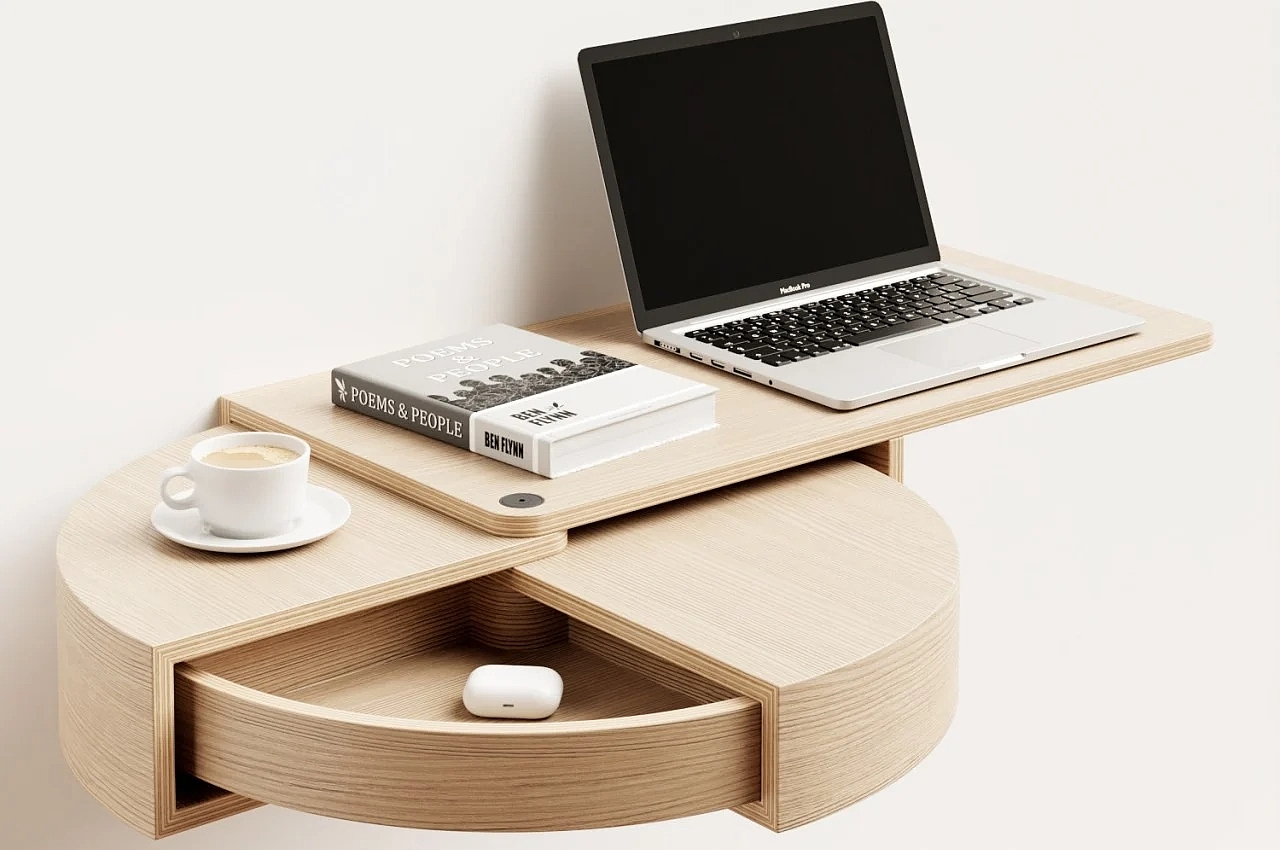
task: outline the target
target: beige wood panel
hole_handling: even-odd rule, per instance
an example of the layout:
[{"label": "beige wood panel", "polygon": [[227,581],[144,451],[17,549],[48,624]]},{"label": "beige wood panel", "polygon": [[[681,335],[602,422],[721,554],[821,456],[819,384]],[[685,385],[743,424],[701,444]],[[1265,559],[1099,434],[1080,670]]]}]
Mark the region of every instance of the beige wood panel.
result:
[{"label": "beige wood panel", "polygon": [[778,712],[778,830],[791,829],[838,811],[902,777],[931,751],[948,729],[957,704],[958,637],[955,595],[913,634],[876,655],[832,673],[781,690]]},{"label": "beige wood panel", "polygon": [[[597,619],[603,617],[632,629],[643,629],[688,660],[671,659],[698,672],[700,663],[712,663],[773,687],[785,687],[836,671],[897,643],[930,618],[954,593],[957,581],[957,550],[947,524],[916,494],[883,475],[851,460],[833,459],[572,531],[569,546],[561,553],[502,574],[519,591],[608,631]],[[628,633],[620,636],[651,650]]]},{"label": "beige wood panel", "polygon": [[762,801],[738,810],[776,829],[790,828],[861,797],[902,774],[941,738],[955,705],[955,606],[958,578],[955,543],[944,522],[922,500],[890,478],[849,459],[836,458],[572,531],[566,551],[493,577],[610,636],[762,703]]},{"label": "beige wood panel", "polygon": [[[468,643],[419,651],[422,636],[442,629],[406,629],[406,655],[380,661],[390,615],[363,612],[325,623],[306,641],[286,635],[220,655],[207,666],[202,659],[178,667],[179,765],[203,779],[253,798],[330,816],[412,827],[473,830],[551,830],[611,826],[693,814],[748,802],[759,797],[760,706],[742,696],[702,704],[583,646],[567,641],[531,650],[505,651]],[[480,720],[466,713],[458,698],[468,673],[482,663],[530,663],[552,665],[565,680],[565,700],[550,720],[538,722]],[[352,644],[352,668],[338,675],[329,656],[319,661],[314,682],[302,681],[307,659],[335,643]],[[397,602],[395,616],[411,627],[423,611]],[[442,624],[449,608],[465,617],[465,608],[451,601],[430,607]],[[647,659],[641,665],[665,675],[660,659]],[[277,681],[264,672],[274,664],[285,672]],[[270,689],[258,691],[239,682],[241,677]]]},{"label": "beige wood panel", "polygon": [[904,482],[905,437],[895,437],[895,438],[860,448],[853,453],[854,458],[865,465],[891,478],[900,483]]},{"label": "beige wood panel", "polygon": [[187,549],[164,539],[150,527],[149,514],[158,500],[158,477],[163,468],[184,461],[192,445],[204,438],[240,428],[219,428],[197,434],[126,466],[91,490],[72,509],[59,534],[57,558],[62,578],[79,601],[118,631],[149,646],[163,646],[180,654],[211,651],[208,638],[232,643],[255,638],[502,569],[561,549],[565,538],[557,534],[523,541],[496,538],[399,498],[313,459],[311,481],[341,492],[352,505],[352,516],[343,529],[322,541],[285,552],[235,558]]},{"label": "beige wood panel", "polygon": [[74,775],[93,796],[120,819],[149,836],[157,834],[159,815],[154,790],[154,729],[151,648],[118,633],[92,614],[68,591],[60,576],[57,582],[58,623],[58,679],[59,735],[63,754]]},{"label": "beige wood panel", "polygon": [[[949,248],[943,259],[1045,291],[1062,293],[1140,315],[1148,322],[1140,334],[849,412],[835,412],[643,345],[632,326],[629,310],[621,306],[544,323],[533,330],[717,386],[717,429],[558,479],[548,480],[331,405],[327,372],[230,395],[224,402],[229,419],[245,426],[287,431],[307,437],[320,457],[397,493],[496,534],[522,536],[570,528],[822,458],[875,445],[913,432],[1206,350],[1213,340],[1210,326],[1202,320]],[[505,508],[498,497],[511,492],[535,492],[546,501],[533,509]],[[864,458],[897,478],[899,473],[883,467],[887,450],[878,449]]]}]

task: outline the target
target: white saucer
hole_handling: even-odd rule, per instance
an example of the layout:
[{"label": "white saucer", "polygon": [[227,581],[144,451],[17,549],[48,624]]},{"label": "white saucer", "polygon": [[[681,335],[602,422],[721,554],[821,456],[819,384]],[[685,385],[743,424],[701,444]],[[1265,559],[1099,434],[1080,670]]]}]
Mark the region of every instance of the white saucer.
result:
[{"label": "white saucer", "polygon": [[264,553],[297,547],[322,539],[342,527],[350,516],[351,510],[350,504],[341,494],[321,486],[309,484],[306,510],[301,518],[290,531],[272,537],[240,540],[215,536],[209,532],[196,509],[174,510],[162,502],[153,509],[151,520],[153,527],[169,540],[194,549],[226,553]]}]

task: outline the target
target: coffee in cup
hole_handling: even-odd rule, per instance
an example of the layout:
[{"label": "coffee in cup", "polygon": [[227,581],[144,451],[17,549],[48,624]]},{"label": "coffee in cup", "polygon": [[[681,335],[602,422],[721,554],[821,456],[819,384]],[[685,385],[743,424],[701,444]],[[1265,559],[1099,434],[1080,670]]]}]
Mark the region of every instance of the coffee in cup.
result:
[{"label": "coffee in cup", "polygon": [[203,456],[202,460],[205,464],[222,468],[239,469],[272,467],[287,463],[298,458],[300,453],[287,448],[271,445],[247,445],[215,450]]},{"label": "coffee in cup", "polygon": [[[260,539],[288,532],[303,515],[307,501],[310,446],[304,441],[291,435],[268,432],[242,432],[213,437],[194,445],[187,464],[165,470],[160,481],[161,498],[173,510],[196,510],[213,535],[234,539]],[[167,492],[169,481],[179,477],[188,479],[195,485],[192,491],[176,496]]]}]

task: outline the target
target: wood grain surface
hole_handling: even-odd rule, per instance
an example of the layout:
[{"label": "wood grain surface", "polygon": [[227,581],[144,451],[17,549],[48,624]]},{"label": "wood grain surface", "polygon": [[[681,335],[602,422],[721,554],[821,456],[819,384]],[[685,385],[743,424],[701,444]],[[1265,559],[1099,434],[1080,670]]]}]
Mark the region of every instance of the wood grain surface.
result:
[{"label": "wood grain surface", "polygon": [[443,587],[558,551],[566,543],[562,533],[520,540],[490,536],[313,460],[310,480],[341,492],[352,504],[352,519],[332,537],[298,549],[262,555],[229,556],[190,550],[165,540],[150,527],[149,513],[158,500],[159,471],[185,459],[192,445],[208,437],[241,429],[235,426],[202,432],[128,465],[92,489],[71,509],[58,537],[60,739],[66,759],[84,786],[123,820],[148,835],[163,835],[258,805],[178,776],[174,768],[173,667],[183,660]]},{"label": "wood grain surface", "polygon": [[229,430],[220,428],[200,433],[126,466],[95,487],[73,507],[59,533],[57,557],[62,580],[82,603],[118,631],[149,646],[177,649],[190,642],[200,654],[211,650],[206,636],[229,640],[250,639],[502,569],[560,550],[566,540],[561,533],[521,541],[496,537],[399,498],[313,459],[311,481],[342,493],[352,505],[351,518],[339,532],[314,544],[278,553],[234,557],[188,549],[163,539],[150,525],[150,510],[159,501],[158,480],[161,469],[184,460],[193,444]]},{"label": "wood grain surface", "polygon": [[[532,330],[716,386],[719,428],[551,481],[331,405],[328,372],[229,395],[223,402],[228,420],[250,427],[291,432],[309,439],[318,456],[401,495],[496,534],[520,536],[564,530],[833,455],[858,450],[936,426],[1205,350],[1211,345],[1211,327],[1201,320],[953,249],[944,250],[944,260],[1045,291],[1064,294],[1140,315],[1147,325],[1136,335],[848,412],[836,412],[643,345],[635,331],[628,307],[621,306],[544,323]],[[511,492],[537,492],[546,502],[532,509],[504,508],[497,499]],[[891,452],[881,447],[862,458],[895,478],[901,475],[882,465]]]},{"label": "wood grain surface", "polygon": [[[177,675],[179,766],[199,777],[251,797],[325,815],[403,826],[475,830],[545,830],[599,827],[681,816],[748,802],[759,798],[760,705],[739,696],[707,701],[663,686],[658,680],[690,682],[695,676],[630,646],[567,640],[513,652],[469,642],[470,592],[459,586],[336,619],[180,665]],[[487,663],[541,664],[559,671],[566,687],[560,708],[545,722],[517,722],[474,718],[461,706],[460,693],[470,670]],[[487,622],[500,619],[507,593],[488,596]],[[511,607],[513,622],[527,622],[529,605]],[[616,665],[607,654],[616,647],[626,663]]]},{"label": "wood grain surface", "polygon": [[608,635],[763,704],[762,800],[738,810],[776,829],[791,829],[853,802],[905,773],[935,745],[947,728],[955,706],[957,659],[955,608],[958,588],[957,551],[950,530],[923,500],[888,477],[848,459],[832,459],[572,531],[564,552],[492,577]]},{"label": "wood grain surface", "polygon": [[[64,755],[78,780],[118,817],[150,836],[165,835],[269,801],[339,817],[452,829],[567,829],[655,820],[730,806],[773,829],[789,829],[837,810],[898,778],[928,753],[949,725],[956,704],[958,559],[950,531],[930,508],[901,485],[905,434],[1205,350],[1213,337],[1205,322],[962,252],[945,251],[947,262],[1142,315],[1148,323],[1138,335],[847,413],[837,413],[642,346],[622,307],[564,319],[536,328],[554,336],[719,386],[718,429],[563,478],[543,479],[329,405],[326,374],[232,395],[218,404],[226,428],[201,433],[129,465],[93,489],[72,508],[58,539],[59,730]],[[298,432],[314,445],[313,481],[343,493],[353,505],[350,523],[331,538],[288,552],[238,558],[190,551],[165,541],[148,525],[161,468],[181,461],[197,440],[243,426]],[[541,723],[480,721],[463,714],[456,695],[473,664],[516,660],[557,666],[569,687],[557,716]],[[498,497],[517,491],[539,493],[546,503],[527,510],[501,507]]]}]

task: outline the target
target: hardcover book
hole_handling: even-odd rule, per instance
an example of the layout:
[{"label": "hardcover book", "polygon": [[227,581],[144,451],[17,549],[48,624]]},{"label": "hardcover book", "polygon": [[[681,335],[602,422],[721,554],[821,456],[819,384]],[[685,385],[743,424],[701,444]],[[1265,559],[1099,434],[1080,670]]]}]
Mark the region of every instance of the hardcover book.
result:
[{"label": "hardcover book", "polygon": [[715,391],[713,387],[507,325],[492,325],[469,333],[409,348],[334,369],[331,392],[334,404],[548,477],[555,477],[715,427]]}]

